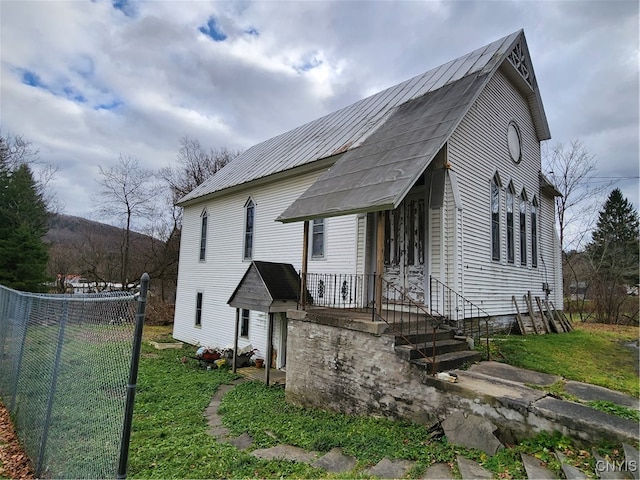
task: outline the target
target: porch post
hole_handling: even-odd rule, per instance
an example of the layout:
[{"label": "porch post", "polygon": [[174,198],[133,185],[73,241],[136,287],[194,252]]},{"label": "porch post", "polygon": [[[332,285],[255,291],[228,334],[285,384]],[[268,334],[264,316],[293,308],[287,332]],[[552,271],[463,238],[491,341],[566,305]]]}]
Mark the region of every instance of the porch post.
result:
[{"label": "porch post", "polygon": [[267,344],[266,349],[265,370],[265,384],[268,386],[270,382],[270,374],[273,340],[273,326],[274,314],[270,312],[268,315],[268,323]]},{"label": "porch post", "polygon": [[232,370],[235,374],[237,369],[237,365],[236,358],[237,360],[238,342],[239,325],[240,313],[240,309],[236,308],[235,328],[234,339],[233,357],[232,364]]},{"label": "porch post", "polygon": [[382,277],[384,269],[384,247],[385,219],[386,211],[379,211],[377,217],[376,248],[376,270],[377,274],[375,280],[375,293],[376,313],[381,316],[382,308]]},{"label": "porch post", "polygon": [[300,302],[301,304],[302,310],[305,310],[307,298],[306,295],[306,287],[307,277],[306,279],[308,264],[308,255],[309,233],[309,221],[305,219],[303,230],[303,246],[301,280],[300,296],[301,296]]}]

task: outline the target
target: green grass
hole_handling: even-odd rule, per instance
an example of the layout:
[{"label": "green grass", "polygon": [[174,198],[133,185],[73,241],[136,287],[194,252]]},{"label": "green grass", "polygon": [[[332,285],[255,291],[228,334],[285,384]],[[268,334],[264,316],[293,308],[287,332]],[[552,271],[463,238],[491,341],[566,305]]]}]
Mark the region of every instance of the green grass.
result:
[{"label": "green grass", "polygon": [[[554,450],[563,451],[573,465],[593,472],[593,459],[590,452],[559,433],[542,433],[533,438],[502,450],[492,458],[482,452],[447,443],[446,439],[431,439],[427,426],[376,418],[345,415],[321,410],[300,408],[286,403],[283,388],[275,386],[268,387],[259,382],[245,382],[232,389],[222,400],[220,414],[224,423],[234,436],[246,432],[254,438],[254,448],[264,448],[284,443],[324,453],[334,447],[341,447],[344,453],[356,457],[357,463],[354,470],[346,474],[332,475],[307,465],[282,460],[274,461],[259,460],[227,444],[218,442],[208,434],[204,412],[217,388],[233,378],[227,370],[207,370],[199,368],[196,362],[181,363],[180,356],[193,354],[192,346],[181,350],[155,350],[145,345],[141,360],[128,475],[133,478],[366,478],[362,471],[384,457],[417,461],[408,476],[418,478],[428,466],[436,462],[446,462],[455,467],[456,456],[461,455],[477,461],[500,478],[526,478],[519,453],[528,453],[544,461],[551,470],[559,474],[560,466],[552,455]],[[596,446],[601,453],[613,455],[618,446],[602,444]]]},{"label": "green grass", "polygon": [[584,324],[576,324],[577,329],[570,333],[559,334],[498,337],[493,343],[492,357],[512,365],[551,374],[559,375],[568,380],[573,380],[598,385],[625,393],[635,397],[640,397],[640,385],[638,379],[638,350],[623,345],[638,339],[638,329],[633,327],[618,327]]}]

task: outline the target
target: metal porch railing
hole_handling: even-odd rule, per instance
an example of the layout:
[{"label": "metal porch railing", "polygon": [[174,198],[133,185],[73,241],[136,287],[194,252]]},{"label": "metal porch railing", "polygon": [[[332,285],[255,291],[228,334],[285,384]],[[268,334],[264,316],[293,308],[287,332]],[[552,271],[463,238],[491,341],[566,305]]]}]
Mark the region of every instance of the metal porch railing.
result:
[{"label": "metal porch railing", "polygon": [[479,341],[482,335],[482,327],[484,327],[486,340],[486,348],[487,360],[490,360],[489,337],[489,323],[491,316],[483,309],[472,302],[437,279],[431,276],[430,279],[429,305],[430,311],[444,318],[446,322],[457,330],[459,334],[470,336]]}]

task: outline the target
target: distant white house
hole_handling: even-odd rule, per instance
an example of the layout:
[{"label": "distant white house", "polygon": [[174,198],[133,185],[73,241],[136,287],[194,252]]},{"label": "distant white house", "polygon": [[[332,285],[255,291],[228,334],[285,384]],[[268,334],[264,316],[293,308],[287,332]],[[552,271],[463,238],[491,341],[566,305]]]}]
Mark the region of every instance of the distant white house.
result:
[{"label": "distant white house", "polygon": [[[380,274],[395,290],[430,308],[444,289],[464,298],[492,316],[512,317],[526,292],[549,299],[562,309],[562,278],[559,243],[555,230],[554,196],[558,193],[541,174],[541,142],[551,137],[524,33],[520,30],[447,63],[309,123],[255,145],[179,201],[184,210],[174,328],[174,338],[188,343],[222,347],[234,342],[236,310],[227,304],[254,261],[291,264],[298,272],[305,266],[310,274],[361,276]],[[268,311],[238,309],[240,347],[252,344],[263,358],[266,352]],[[274,312],[274,355],[277,368],[285,365],[287,314]],[[353,298],[344,281],[315,285],[311,297],[333,295]],[[439,307],[452,311],[458,307],[448,303]],[[371,292],[361,291],[356,295],[371,296]]]}]

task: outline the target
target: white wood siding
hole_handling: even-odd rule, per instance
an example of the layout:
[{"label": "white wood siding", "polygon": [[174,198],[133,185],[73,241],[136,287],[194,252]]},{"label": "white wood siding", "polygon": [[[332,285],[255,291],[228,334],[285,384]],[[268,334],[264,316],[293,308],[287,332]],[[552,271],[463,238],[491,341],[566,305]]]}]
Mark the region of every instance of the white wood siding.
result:
[{"label": "white wood siding", "polygon": [[[251,262],[243,260],[244,206],[250,196],[255,204],[253,260],[290,263],[297,269],[301,269],[303,230],[303,223],[283,224],[274,220],[320,175],[314,172],[234,193],[185,208],[181,243],[174,329],[174,338],[188,343],[222,347],[233,344],[235,321],[235,310],[227,305],[228,300]],[[325,259],[308,261],[309,272],[356,273],[356,215],[325,219]],[[266,351],[267,321],[263,313],[251,312],[248,339],[240,339],[240,348],[249,344],[259,349],[258,356],[263,356]],[[209,215],[206,257],[205,262],[199,262],[200,216],[204,207]],[[202,326],[195,328],[195,304],[197,291],[203,292]],[[278,344],[277,334],[273,344]]]},{"label": "white wood siding", "polygon": [[[464,281],[463,290],[465,297],[493,315],[513,313],[511,295],[519,299],[528,291],[543,298],[542,283],[548,280],[554,292],[561,289],[554,264],[556,244],[553,235],[553,210],[551,200],[543,197],[539,190],[539,172],[541,168],[540,149],[527,103],[502,73],[497,72],[452,136],[448,145],[448,160],[459,184],[464,217],[464,248],[462,268]],[[529,204],[535,195],[540,206],[538,237],[539,260],[537,269],[531,266],[530,209],[527,214],[527,266],[520,266],[519,240],[515,242],[515,262],[508,264],[506,248],[506,216],[505,193],[511,181],[518,196],[525,187]],[[501,261],[492,261],[491,243],[490,181],[497,171],[503,184],[500,190],[500,221]],[[521,131],[522,159],[517,165],[510,158],[507,143],[507,128],[510,121],[516,121]],[[518,233],[519,219],[516,214],[514,228]]]}]

